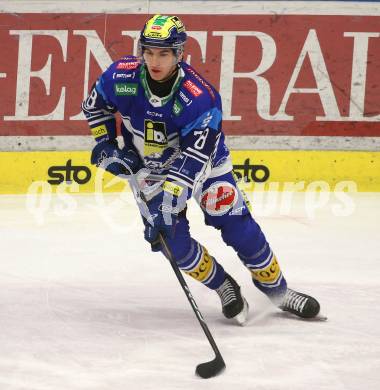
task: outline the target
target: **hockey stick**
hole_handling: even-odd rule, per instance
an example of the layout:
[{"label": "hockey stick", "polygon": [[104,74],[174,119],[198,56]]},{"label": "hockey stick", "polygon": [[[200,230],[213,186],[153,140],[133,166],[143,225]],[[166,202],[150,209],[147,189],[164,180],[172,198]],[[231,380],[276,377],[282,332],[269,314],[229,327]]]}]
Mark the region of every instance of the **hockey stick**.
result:
[{"label": "hockey stick", "polygon": [[205,334],[215,354],[215,358],[213,360],[197,365],[196,370],[196,374],[205,379],[213,377],[220,373],[226,366],[222,356],[203,317],[195,301],[183,276],[176,263],[163,235],[159,233],[159,240],[169,260],[173,270],[189,302]]},{"label": "hockey stick", "polygon": [[[159,240],[177,278],[194,312],[211,346],[215,354],[215,358],[213,360],[197,365],[195,372],[201,377],[207,379],[215,376],[224,370],[226,366],[222,356],[202,315],[178,266],[170,249],[163,235],[159,232]],[[146,203],[146,199],[144,193],[140,189],[136,177],[131,171],[128,177],[131,188],[141,213],[149,223],[153,225],[153,220]]]}]

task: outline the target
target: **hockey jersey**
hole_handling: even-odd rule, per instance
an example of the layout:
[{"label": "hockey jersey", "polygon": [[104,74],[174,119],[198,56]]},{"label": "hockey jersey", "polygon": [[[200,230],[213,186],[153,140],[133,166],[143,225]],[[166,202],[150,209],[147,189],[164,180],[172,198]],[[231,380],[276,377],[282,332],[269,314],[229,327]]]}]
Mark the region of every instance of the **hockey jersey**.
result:
[{"label": "hockey jersey", "polygon": [[122,120],[121,131],[126,147],[134,149],[139,155],[144,164],[152,173],[162,177],[170,188],[170,183],[187,187],[188,196],[209,177],[216,177],[232,170],[232,165],[221,128],[222,118],[221,100],[219,93],[188,64],[181,61],[177,76],[170,94],[162,98],[154,95],[150,90],[146,77],[146,68],[133,56],[127,56],[113,63],[98,79],[82,106],[83,111],[87,118],[91,131],[97,142],[107,139],[111,140],[117,138],[115,113],[119,112]]}]

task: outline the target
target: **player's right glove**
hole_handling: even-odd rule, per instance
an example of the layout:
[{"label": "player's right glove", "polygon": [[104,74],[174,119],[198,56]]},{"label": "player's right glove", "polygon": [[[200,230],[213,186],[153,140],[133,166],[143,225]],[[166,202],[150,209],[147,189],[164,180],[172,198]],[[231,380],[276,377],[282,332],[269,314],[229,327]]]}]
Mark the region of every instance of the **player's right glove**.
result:
[{"label": "player's right glove", "polygon": [[116,176],[121,174],[126,175],[130,174],[130,172],[135,173],[143,166],[140,158],[134,150],[125,148],[121,149],[119,148],[116,140],[105,140],[96,144],[92,151],[91,158],[91,164],[95,165],[102,168]]},{"label": "player's right glove", "polygon": [[159,238],[160,233],[165,237],[173,239],[175,235],[175,230],[179,217],[186,214],[186,207],[187,195],[183,187],[166,181],[163,185],[163,190],[150,200],[147,205],[149,212],[153,219],[153,226],[144,219],[144,223],[145,227],[144,232],[144,237],[151,245],[153,251],[157,251],[162,249]]}]

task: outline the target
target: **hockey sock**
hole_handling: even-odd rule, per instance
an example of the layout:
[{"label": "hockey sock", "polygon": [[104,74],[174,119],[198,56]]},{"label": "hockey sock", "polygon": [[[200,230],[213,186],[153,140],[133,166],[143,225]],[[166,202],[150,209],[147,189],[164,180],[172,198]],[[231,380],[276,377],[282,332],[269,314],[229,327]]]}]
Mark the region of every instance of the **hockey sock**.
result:
[{"label": "hockey sock", "polygon": [[277,297],[285,294],[287,287],[286,281],[282,273],[276,257],[267,243],[265,241],[264,247],[256,253],[248,257],[243,256],[240,254],[239,256],[251,273],[254,285],[271,298]]},{"label": "hockey sock", "polygon": [[225,273],[223,267],[210,255],[205,247],[194,240],[190,253],[183,259],[176,261],[180,269],[193,278],[211,289],[216,289],[222,284],[225,278]]}]

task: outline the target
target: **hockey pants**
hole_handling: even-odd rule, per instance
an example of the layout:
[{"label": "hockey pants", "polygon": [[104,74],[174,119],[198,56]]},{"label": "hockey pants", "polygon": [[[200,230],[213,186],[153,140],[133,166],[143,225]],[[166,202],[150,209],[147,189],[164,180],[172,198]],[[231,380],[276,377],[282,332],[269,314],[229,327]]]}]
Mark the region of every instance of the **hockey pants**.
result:
[{"label": "hockey pants", "polygon": [[[261,229],[250,213],[242,193],[238,188],[231,172],[220,176],[207,179],[196,199],[204,214],[206,224],[220,230],[223,241],[234,249],[240,259],[251,273],[253,282],[262,292],[271,297],[283,294],[287,286],[276,258],[271,249]],[[224,282],[225,272],[221,264],[208,253],[207,249],[190,235],[189,224],[186,213],[182,213],[176,225],[174,238],[166,238],[166,241],[179,268],[211,289],[216,289]]]}]

